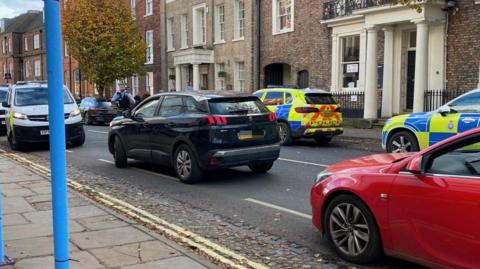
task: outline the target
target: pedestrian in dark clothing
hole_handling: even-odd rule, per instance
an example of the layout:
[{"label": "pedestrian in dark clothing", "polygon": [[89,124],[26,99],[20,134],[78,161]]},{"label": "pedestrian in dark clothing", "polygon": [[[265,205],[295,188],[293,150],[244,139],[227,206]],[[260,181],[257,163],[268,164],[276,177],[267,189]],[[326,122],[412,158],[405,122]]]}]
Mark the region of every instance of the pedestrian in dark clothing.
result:
[{"label": "pedestrian in dark clothing", "polygon": [[135,101],[135,106],[137,106],[142,100],[142,99],[139,95],[135,95],[134,99]]},{"label": "pedestrian in dark clothing", "polygon": [[133,97],[129,94],[127,89],[126,88],[122,88],[118,93],[117,91],[112,99],[112,102],[116,102],[119,112],[120,116],[125,110],[130,110],[135,103],[135,101]]}]

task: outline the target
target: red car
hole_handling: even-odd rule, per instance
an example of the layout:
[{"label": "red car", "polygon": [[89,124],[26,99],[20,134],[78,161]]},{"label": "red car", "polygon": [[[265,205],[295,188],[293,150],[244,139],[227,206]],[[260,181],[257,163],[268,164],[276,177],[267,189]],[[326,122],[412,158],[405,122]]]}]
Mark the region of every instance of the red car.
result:
[{"label": "red car", "polygon": [[384,253],[416,262],[435,268],[480,268],[480,127],[448,139],[418,153],[390,154],[373,155],[339,163],[331,166],[317,177],[316,183],[311,191],[311,203],[313,210],[313,223],[324,235],[338,255],[345,260],[355,263],[366,263],[374,261]]}]

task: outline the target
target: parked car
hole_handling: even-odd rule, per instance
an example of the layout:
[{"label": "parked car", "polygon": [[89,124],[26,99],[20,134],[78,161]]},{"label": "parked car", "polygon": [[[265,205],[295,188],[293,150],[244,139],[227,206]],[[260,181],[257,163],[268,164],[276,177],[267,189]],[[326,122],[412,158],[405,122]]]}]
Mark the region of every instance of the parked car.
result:
[{"label": "parked car", "polygon": [[438,143],[418,153],[379,154],[356,159],[333,165],[319,175],[311,192],[311,203],[313,210],[313,223],[325,236],[338,255],[349,262],[364,263],[375,261],[382,253],[407,259],[435,268],[480,268],[480,214],[478,214],[480,195],[480,128],[476,128]]},{"label": "parked car", "polygon": [[275,117],[256,97],[225,97],[210,95],[205,95],[193,93],[168,93],[156,95],[145,100],[136,107],[131,113],[126,112],[124,117],[117,118],[112,121],[108,142],[110,152],[114,155],[115,165],[120,168],[127,167],[127,158],[131,158],[173,167],[179,179],[185,183],[193,183],[201,180],[204,171],[247,165],[255,172],[264,173],[270,170],[280,153],[279,138]]},{"label": "parked car", "polygon": [[1,134],[3,135],[6,131],[6,119],[5,121],[6,113],[6,108],[1,105],[4,101],[7,101],[7,98],[10,84],[0,84],[0,135]]},{"label": "parked car", "polygon": [[[15,150],[22,148],[27,144],[36,143],[49,143],[49,128],[48,85],[44,82],[19,82],[11,87],[7,101],[2,102],[2,106],[8,109],[6,122],[7,136],[10,147]],[[85,136],[80,111],[67,87],[63,87],[66,135],[66,140],[75,146],[80,146],[84,144],[85,140]]]},{"label": "parked car", "polygon": [[108,124],[118,115],[118,111],[108,100],[104,99],[99,99],[92,97],[85,97],[81,102],[79,106],[82,116],[86,125],[90,125],[95,123],[98,124]]},{"label": "parked car", "polygon": [[436,110],[431,112],[406,114],[397,116],[392,118],[387,121],[383,129],[382,146],[386,151],[391,153],[406,152],[414,152],[428,147],[443,140],[465,131],[480,126],[480,88],[464,94],[442,106]]},{"label": "parked car", "polygon": [[290,145],[294,139],[301,138],[313,138],[318,144],[325,144],[330,142],[333,137],[343,133],[343,119],[340,107],[329,92],[321,90],[305,89],[279,88],[271,88],[258,91],[254,93],[271,111],[276,113],[282,145]]}]

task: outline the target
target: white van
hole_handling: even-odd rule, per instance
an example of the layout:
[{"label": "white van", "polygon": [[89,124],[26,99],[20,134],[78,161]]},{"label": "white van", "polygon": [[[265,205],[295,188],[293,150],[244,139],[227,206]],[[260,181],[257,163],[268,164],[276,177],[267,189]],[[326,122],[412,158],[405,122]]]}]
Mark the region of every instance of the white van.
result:
[{"label": "white van", "polygon": [[[38,143],[48,143],[49,139],[49,135],[48,86],[46,82],[34,81],[36,82],[20,82],[10,87],[8,98],[2,105],[8,109],[6,124],[7,136],[10,147],[14,150],[21,148],[27,144]],[[72,95],[66,86],[64,89],[64,110],[65,114],[66,140],[74,146],[80,146],[84,144],[85,140],[85,133],[83,127],[81,113]]]},{"label": "white van", "polygon": [[6,107],[5,109],[2,105],[1,107],[1,103],[7,100],[8,93],[10,84],[0,84],[0,135],[4,135],[4,134],[6,131],[6,123],[5,119],[6,115]]}]

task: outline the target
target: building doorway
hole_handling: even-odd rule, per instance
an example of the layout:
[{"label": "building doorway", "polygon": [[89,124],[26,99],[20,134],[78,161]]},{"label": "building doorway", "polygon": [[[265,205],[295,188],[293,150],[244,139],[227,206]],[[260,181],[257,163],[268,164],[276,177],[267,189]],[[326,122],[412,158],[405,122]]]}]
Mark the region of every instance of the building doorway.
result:
[{"label": "building doorway", "polygon": [[264,87],[275,86],[282,86],[290,84],[290,75],[291,69],[290,65],[282,63],[276,63],[268,65],[264,68],[265,80]]},{"label": "building doorway", "polygon": [[304,89],[309,87],[309,72],[307,70],[303,70],[299,72],[298,73],[298,84],[299,88]]},{"label": "building doorway", "polygon": [[414,94],[415,72],[416,51],[408,51],[407,68],[407,83],[406,88],[407,86],[406,93],[406,109],[408,110],[412,110],[413,108],[414,98]]}]

